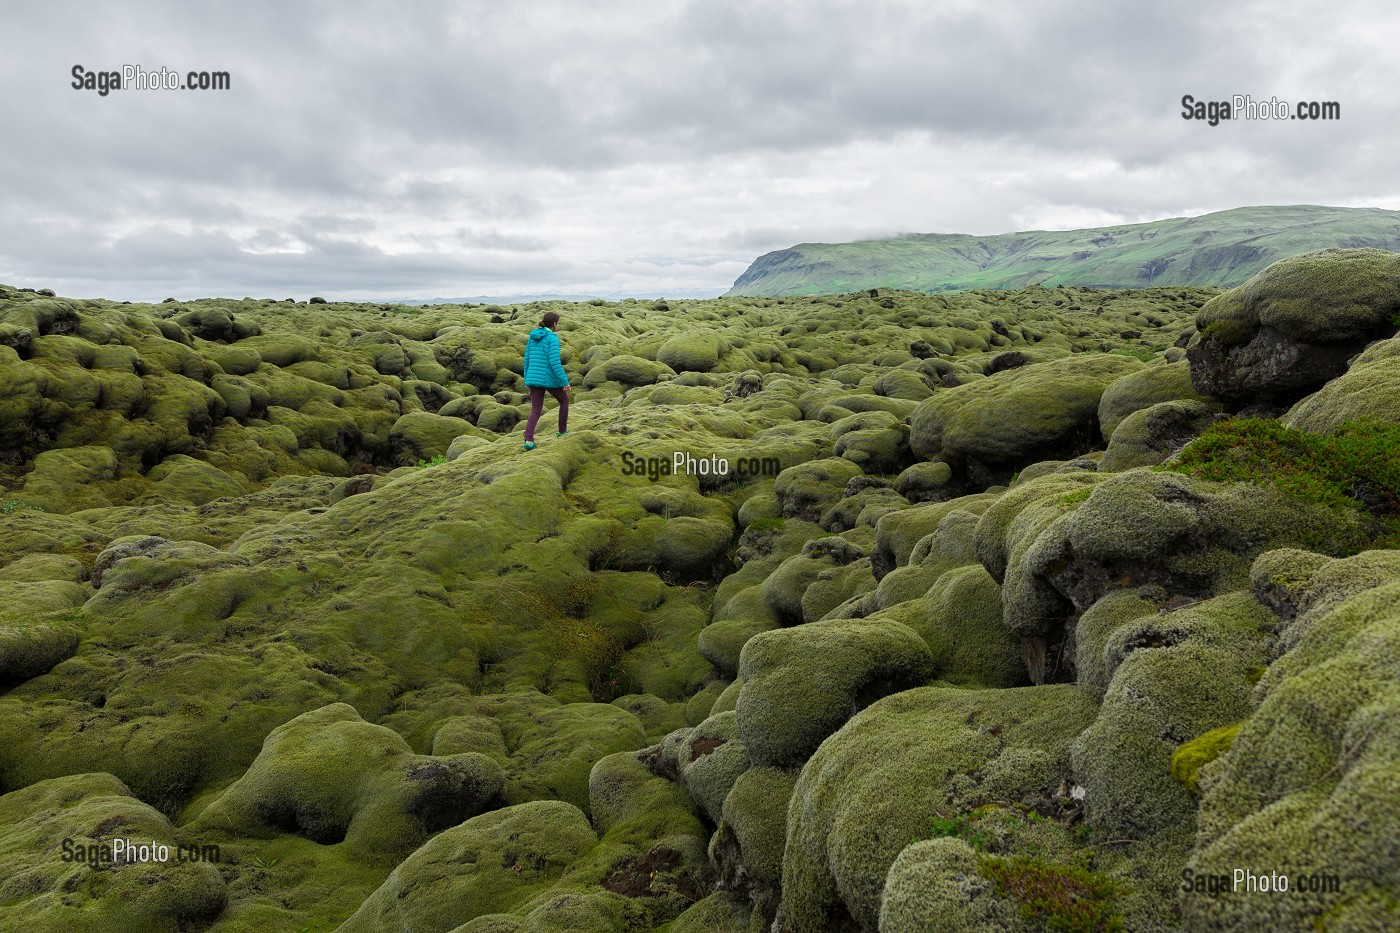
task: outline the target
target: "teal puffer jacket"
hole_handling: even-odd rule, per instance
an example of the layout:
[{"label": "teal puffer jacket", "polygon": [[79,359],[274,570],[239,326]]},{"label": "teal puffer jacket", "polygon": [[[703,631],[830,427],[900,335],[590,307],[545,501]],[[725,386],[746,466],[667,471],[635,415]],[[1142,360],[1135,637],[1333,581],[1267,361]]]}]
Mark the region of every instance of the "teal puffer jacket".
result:
[{"label": "teal puffer jacket", "polygon": [[529,334],[524,359],[524,385],[531,387],[560,388],[569,384],[569,380],[562,366],[560,355],[560,344],[557,334],[547,327],[537,327]]}]

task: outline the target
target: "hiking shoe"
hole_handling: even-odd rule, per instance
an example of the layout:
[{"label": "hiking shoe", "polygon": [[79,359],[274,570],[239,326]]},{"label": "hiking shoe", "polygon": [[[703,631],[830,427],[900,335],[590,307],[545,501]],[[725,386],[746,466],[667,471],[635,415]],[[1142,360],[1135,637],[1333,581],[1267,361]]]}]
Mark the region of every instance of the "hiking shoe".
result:
[{"label": "hiking shoe", "polygon": [[556,432],[556,438],[560,438],[568,435],[568,431],[562,432]]},{"label": "hiking shoe", "polygon": [[523,446],[525,451],[536,449],[537,445],[534,441],[525,441]]}]

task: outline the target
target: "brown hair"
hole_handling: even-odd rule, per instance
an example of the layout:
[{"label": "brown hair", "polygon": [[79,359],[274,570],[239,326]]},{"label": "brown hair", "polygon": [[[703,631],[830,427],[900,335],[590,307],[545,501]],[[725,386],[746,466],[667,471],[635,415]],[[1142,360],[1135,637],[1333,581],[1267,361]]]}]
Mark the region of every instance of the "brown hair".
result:
[{"label": "brown hair", "polygon": [[555,324],[559,321],[560,317],[559,313],[555,311],[548,311],[543,316],[538,326],[554,329]]}]

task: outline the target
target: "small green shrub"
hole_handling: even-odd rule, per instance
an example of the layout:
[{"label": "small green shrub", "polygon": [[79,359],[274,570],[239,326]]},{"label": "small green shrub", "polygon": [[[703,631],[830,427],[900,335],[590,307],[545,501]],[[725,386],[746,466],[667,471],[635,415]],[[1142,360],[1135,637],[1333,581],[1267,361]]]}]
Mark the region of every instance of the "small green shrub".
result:
[{"label": "small green shrub", "polygon": [[556,601],[560,611],[565,615],[579,619],[583,618],[587,606],[598,593],[600,589],[599,583],[591,577],[577,577],[567,583],[557,597]]},{"label": "small green shrub", "polygon": [[20,510],[24,510],[45,511],[42,507],[19,500],[9,500],[0,505],[0,514],[9,515]]},{"label": "small green shrub", "polygon": [[624,657],[625,649],[615,636],[590,620],[569,618],[561,623],[563,644],[568,657],[577,659],[582,666],[586,687],[596,702],[607,703],[628,692],[623,683],[619,666]]},{"label": "small green shrub", "polygon": [[427,460],[419,459],[414,468],[421,469],[428,468],[442,465],[448,462],[445,455],[436,455]]},{"label": "small green shrub", "polygon": [[955,814],[952,818],[932,817],[930,838],[952,837],[961,839],[969,844],[974,850],[981,851],[985,848],[986,835],[974,825],[978,814],[975,812],[971,814]]},{"label": "small green shrub", "polygon": [[1048,929],[1075,933],[1089,933],[1093,931],[1120,931],[1124,929],[1122,918],[1113,908],[1113,899],[1118,893],[1118,885],[1110,879],[1082,867],[1057,864],[1038,857],[1015,855],[1008,857],[982,857],[981,872],[993,881],[998,894],[1015,898],[1020,903],[1022,914],[1027,920],[1042,922]]},{"label": "small green shrub", "polygon": [[1086,501],[1092,493],[1092,487],[1087,487],[1065,494],[1059,498],[1058,503],[1061,507],[1066,507]]},{"label": "small green shrub", "polygon": [[1174,461],[1160,468],[1214,481],[1272,485],[1299,499],[1335,508],[1353,508],[1373,517],[1373,543],[1391,546],[1400,541],[1400,426],[1363,422],[1346,422],[1329,435],[1314,434],[1285,426],[1273,419],[1236,419],[1211,426]]}]

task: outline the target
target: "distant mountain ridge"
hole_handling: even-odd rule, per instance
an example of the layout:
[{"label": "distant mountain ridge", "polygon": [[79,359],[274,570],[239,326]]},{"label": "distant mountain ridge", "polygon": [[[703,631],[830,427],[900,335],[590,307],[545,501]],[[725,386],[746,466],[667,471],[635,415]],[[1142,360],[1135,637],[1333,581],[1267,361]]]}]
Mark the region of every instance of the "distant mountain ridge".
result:
[{"label": "distant mountain ridge", "polygon": [[981,288],[1013,289],[1035,284],[1122,288],[1172,285],[1237,286],[1276,260],[1319,249],[1370,247],[1400,252],[1400,210],[1293,205],[1245,207],[1198,216],[1127,225],[1066,231],[1032,231],[983,236],[963,234],[915,234],[895,238],[835,244],[807,243],[761,255],[735,282],[727,295],[770,296],[832,294],[879,287],[927,291],[952,291]]}]

